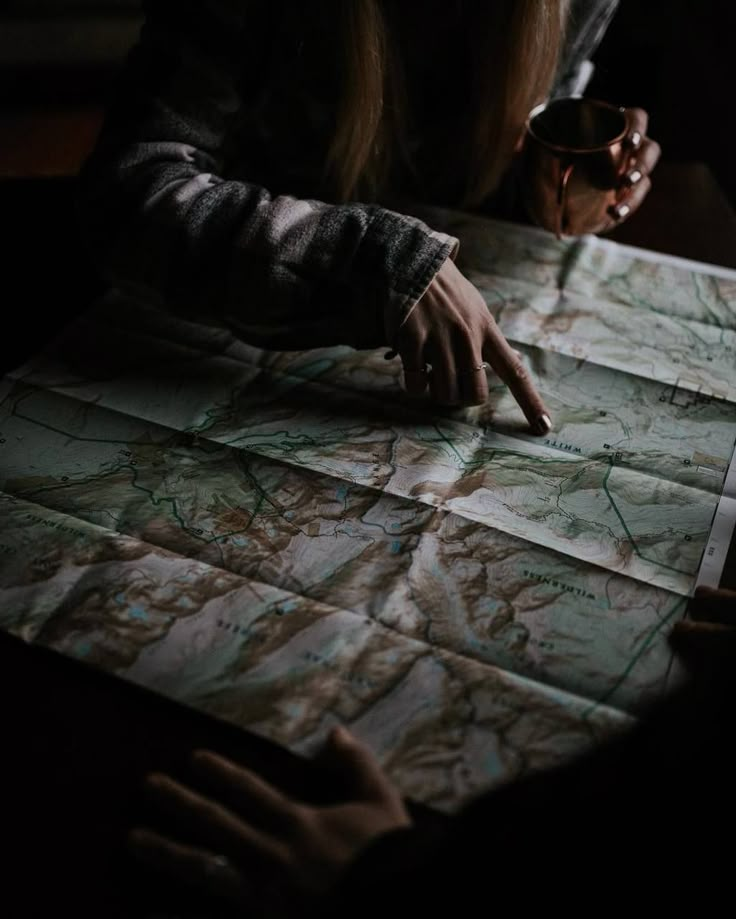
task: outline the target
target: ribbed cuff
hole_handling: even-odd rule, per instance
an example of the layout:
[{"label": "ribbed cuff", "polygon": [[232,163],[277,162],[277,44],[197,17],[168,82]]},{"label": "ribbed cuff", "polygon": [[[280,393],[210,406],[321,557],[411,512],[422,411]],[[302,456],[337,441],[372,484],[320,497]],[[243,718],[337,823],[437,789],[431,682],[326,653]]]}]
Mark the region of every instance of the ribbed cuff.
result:
[{"label": "ribbed cuff", "polygon": [[459,241],[455,238],[439,232],[430,231],[430,238],[439,244],[439,248],[420,273],[416,285],[416,294],[410,297],[405,297],[397,302],[389,301],[384,309],[384,325],[387,341],[394,348],[399,330],[406,321],[414,308],[422,298],[446,260],[450,257],[454,262],[459,248]]},{"label": "ribbed cuff", "polygon": [[[373,215],[352,266],[353,283],[364,285],[363,296],[367,298],[368,311],[356,317],[355,339],[358,347],[395,346],[396,336],[412,309],[424,294],[439,270],[448,257],[455,258],[460,243],[456,238],[433,230],[416,218],[379,208]],[[380,341],[370,341],[377,333]]]}]

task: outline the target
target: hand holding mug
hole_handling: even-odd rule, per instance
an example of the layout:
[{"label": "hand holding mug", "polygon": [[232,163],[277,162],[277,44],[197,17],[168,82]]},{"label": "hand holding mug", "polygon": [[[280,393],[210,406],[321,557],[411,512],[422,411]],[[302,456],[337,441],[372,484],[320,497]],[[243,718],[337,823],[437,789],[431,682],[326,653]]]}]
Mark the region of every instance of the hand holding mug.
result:
[{"label": "hand holding mug", "polygon": [[639,108],[624,109],[596,100],[570,97],[555,100],[536,107],[531,113],[527,122],[522,163],[522,171],[525,201],[530,215],[537,223],[561,236],[608,232],[638,209],[651,187],[650,175],[660,156],[660,146],[647,136],[648,114]]}]

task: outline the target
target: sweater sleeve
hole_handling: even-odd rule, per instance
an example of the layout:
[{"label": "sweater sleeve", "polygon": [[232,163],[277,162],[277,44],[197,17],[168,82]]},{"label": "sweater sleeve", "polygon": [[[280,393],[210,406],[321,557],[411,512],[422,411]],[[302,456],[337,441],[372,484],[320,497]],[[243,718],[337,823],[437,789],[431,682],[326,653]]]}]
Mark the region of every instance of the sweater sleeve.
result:
[{"label": "sweater sleeve", "polygon": [[110,110],[97,148],[83,168],[79,183],[82,217],[95,258],[106,280],[179,312],[214,315],[251,343],[267,347],[294,348],[342,344],[365,348],[394,343],[395,333],[458,242],[415,219],[372,204],[335,205],[271,193],[260,185],[228,178],[224,173],[230,126],[241,105],[238,83],[251,5],[243,0],[148,0],[145,26],[125,69],[117,101]]}]

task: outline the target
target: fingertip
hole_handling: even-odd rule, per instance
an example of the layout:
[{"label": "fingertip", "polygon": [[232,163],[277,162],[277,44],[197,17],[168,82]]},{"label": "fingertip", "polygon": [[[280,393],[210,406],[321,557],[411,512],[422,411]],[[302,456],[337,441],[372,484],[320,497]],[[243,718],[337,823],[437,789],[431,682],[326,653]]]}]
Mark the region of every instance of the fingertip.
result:
[{"label": "fingertip", "polygon": [[639,131],[641,135],[646,135],[648,129],[649,119],[649,115],[647,111],[638,107],[629,107],[627,110],[631,132]]},{"label": "fingertip", "polygon": [[545,436],[553,429],[552,421],[548,413],[544,412],[531,423],[531,429],[534,434],[538,436]]},{"label": "fingertip", "polygon": [[329,759],[333,756],[339,757],[342,752],[349,746],[349,733],[340,725],[335,725],[330,729],[320,753]]},{"label": "fingertip", "polygon": [[225,772],[229,772],[234,768],[242,768],[239,764],[220,754],[208,749],[197,749],[191,753],[190,761],[193,769],[199,773],[209,775],[213,773],[220,774]]},{"label": "fingertip", "polygon": [[190,753],[189,762],[192,769],[195,773],[200,775],[203,773],[208,771],[212,764],[211,755],[209,752],[203,749],[196,749]]},{"label": "fingertip", "polygon": [[622,178],[619,186],[625,190],[632,188],[644,179],[644,174],[641,168],[635,166],[626,172]]},{"label": "fingertip", "polygon": [[134,827],[127,832],[126,839],[126,844],[129,849],[137,854],[148,852],[155,843],[155,839],[150,831],[143,827]]},{"label": "fingertip", "polygon": [[163,773],[159,772],[150,772],[144,778],[144,783],[146,787],[156,790],[167,786],[169,782],[169,777]]},{"label": "fingertip", "polygon": [[698,632],[698,625],[693,620],[686,618],[678,621],[673,625],[670,631],[670,636],[677,636],[683,634],[689,634]]},{"label": "fingertip", "polygon": [[146,838],[146,832],[144,828],[140,827],[134,827],[129,830],[126,837],[128,842],[135,845],[141,844]]},{"label": "fingertip", "polygon": [[340,745],[349,744],[352,740],[352,735],[343,725],[339,724],[333,727],[330,733],[330,740],[333,744]]},{"label": "fingertip", "polygon": [[646,173],[651,173],[657,164],[661,157],[662,151],[661,145],[657,141],[647,137],[637,155],[638,162],[643,166]]},{"label": "fingertip", "polygon": [[699,585],[695,588],[693,596],[697,598],[708,597],[718,594],[718,589],[705,585]]}]

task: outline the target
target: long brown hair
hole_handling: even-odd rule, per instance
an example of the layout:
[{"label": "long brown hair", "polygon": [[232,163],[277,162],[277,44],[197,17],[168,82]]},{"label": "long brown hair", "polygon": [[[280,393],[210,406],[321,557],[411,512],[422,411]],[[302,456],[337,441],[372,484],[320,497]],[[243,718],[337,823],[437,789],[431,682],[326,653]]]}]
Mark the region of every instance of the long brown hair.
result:
[{"label": "long brown hair", "polygon": [[[469,82],[458,105],[466,109],[458,119],[461,135],[454,146],[459,153],[457,161],[447,165],[467,178],[458,203],[474,207],[495,189],[511,158],[528,112],[548,94],[556,70],[563,33],[567,0],[465,0],[458,4],[470,55]],[[388,0],[340,0],[337,29],[342,51],[342,94],[326,165],[326,178],[337,199],[345,201],[361,195],[375,196],[381,192],[393,168],[400,162],[410,172],[414,169],[406,138],[407,110],[406,77],[387,14]],[[416,15],[427,15],[420,8]]]}]

